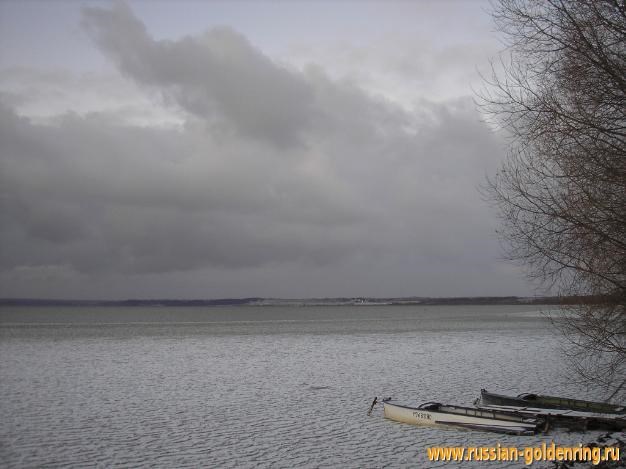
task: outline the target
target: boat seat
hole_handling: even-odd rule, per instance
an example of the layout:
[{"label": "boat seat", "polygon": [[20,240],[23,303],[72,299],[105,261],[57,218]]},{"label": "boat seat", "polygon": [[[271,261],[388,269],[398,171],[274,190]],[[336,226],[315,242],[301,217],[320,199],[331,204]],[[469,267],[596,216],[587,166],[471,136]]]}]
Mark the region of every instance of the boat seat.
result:
[{"label": "boat seat", "polygon": [[428,402],[423,404],[422,404],[418,407],[419,409],[428,410],[433,410],[433,411],[437,410],[441,407],[441,403],[433,402]]}]

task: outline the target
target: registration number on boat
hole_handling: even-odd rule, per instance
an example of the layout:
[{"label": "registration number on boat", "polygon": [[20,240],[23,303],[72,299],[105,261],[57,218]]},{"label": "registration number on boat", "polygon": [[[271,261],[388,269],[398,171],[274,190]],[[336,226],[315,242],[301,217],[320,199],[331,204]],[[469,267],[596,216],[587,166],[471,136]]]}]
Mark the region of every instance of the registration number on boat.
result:
[{"label": "registration number on boat", "polygon": [[432,417],[430,413],[422,412],[413,412],[413,416],[420,419],[427,420],[432,420]]}]

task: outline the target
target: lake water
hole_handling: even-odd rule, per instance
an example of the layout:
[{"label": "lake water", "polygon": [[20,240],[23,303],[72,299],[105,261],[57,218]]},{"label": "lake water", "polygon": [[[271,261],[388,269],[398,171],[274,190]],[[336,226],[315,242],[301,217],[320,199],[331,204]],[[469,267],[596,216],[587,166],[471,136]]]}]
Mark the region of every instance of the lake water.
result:
[{"label": "lake water", "polygon": [[[533,391],[595,398],[593,391],[582,389],[565,376],[557,336],[538,306],[389,306],[285,307],[161,308],[0,308],[0,465],[7,467],[336,467],[359,468],[400,467],[444,467],[452,464],[427,462],[426,447],[435,445],[506,446],[538,445],[544,441],[567,445],[590,440],[591,436],[562,432],[526,437],[414,427],[385,420],[379,406],[370,418],[365,414],[374,396],[391,396],[408,405],[431,401],[471,405],[482,387],[505,394]],[[524,463],[491,462],[492,467],[524,467]]]}]

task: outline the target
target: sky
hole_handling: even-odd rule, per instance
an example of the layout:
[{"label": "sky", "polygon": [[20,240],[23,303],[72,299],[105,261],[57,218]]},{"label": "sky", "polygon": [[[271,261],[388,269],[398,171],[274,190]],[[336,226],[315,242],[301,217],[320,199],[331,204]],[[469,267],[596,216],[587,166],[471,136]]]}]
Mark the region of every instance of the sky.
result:
[{"label": "sky", "polygon": [[16,2],[0,1],[0,296],[80,299],[269,297],[534,295],[520,268],[504,261],[496,214],[478,190],[504,159],[507,141],[480,113],[475,101],[491,59],[503,52],[485,1],[352,2],[258,1]]}]

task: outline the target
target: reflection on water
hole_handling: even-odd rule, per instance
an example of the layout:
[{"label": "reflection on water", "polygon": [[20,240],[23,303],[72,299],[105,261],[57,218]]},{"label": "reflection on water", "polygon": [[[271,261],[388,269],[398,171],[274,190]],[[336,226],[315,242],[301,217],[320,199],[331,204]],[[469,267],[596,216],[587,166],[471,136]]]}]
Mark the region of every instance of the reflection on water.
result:
[{"label": "reflection on water", "polygon": [[[533,438],[412,427],[383,420],[380,407],[369,417],[365,414],[374,396],[393,396],[410,404],[430,400],[470,405],[482,387],[504,392],[539,391],[582,395],[561,377],[559,351],[548,320],[536,312],[537,306],[456,306],[404,307],[364,307],[148,308],[0,309],[0,458],[7,467],[67,466],[252,467],[435,467],[425,459],[427,445],[531,445],[546,441],[579,443],[581,435],[560,433]],[[507,467],[523,467],[522,462]]]}]

